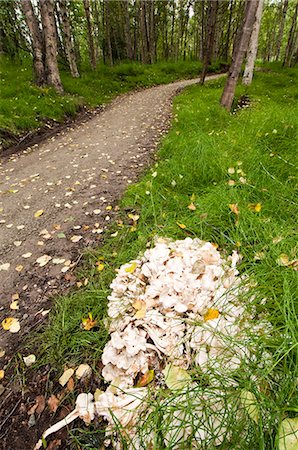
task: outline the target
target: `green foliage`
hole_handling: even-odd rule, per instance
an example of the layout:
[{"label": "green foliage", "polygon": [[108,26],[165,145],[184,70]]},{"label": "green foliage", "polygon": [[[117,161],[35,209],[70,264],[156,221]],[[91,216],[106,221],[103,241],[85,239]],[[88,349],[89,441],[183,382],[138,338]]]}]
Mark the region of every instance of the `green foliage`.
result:
[{"label": "green foliage", "polygon": [[[296,71],[290,70],[268,73],[258,72],[251,88],[238,87],[237,96],[248,95],[251,101],[249,107],[230,114],[220,107],[219,100],[223,85],[223,80],[189,88],[175,100],[175,119],[172,129],[163,142],[158,156],[159,160],[140,182],[129,188],[121,203],[123,229],[116,226],[118,237],[106,236],[104,247],[88,255],[81,276],[90,280],[88,286],[75,294],[59,300],[49,326],[42,337],[45,361],[58,365],[71,360],[91,363],[95,367],[107,337],[103,326],[110,283],[117,267],[135,257],[158,235],[181,239],[189,235],[217,243],[221,251],[229,253],[235,248],[240,250],[243,260],[239,270],[253,278],[257,284],[250,291],[257,313],[256,318],[269,313],[272,329],[270,336],[264,336],[259,340],[257,348],[268,351],[271,357],[269,368],[248,367],[237,374],[237,383],[251,399],[257,398],[258,416],[248,408],[246,421],[234,421],[240,403],[235,399],[234,380],[226,394],[232,409],[223,411],[229,428],[222,448],[261,449],[273,449],[278,429],[284,417],[292,417],[297,408],[297,306],[294,301],[297,290],[297,274],[292,266],[283,265],[279,257],[284,254],[292,261],[298,253],[295,232],[297,221],[297,161],[296,148],[298,124],[295,79]],[[188,422],[195,421],[194,396],[190,395],[187,402],[178,399],[180,394],[173,393],[166,403],[159,402],[152,404],[152,412],[140,428],[141,439],[154,430],[156,434],[156,449],[163,449],[158,438],[170,424],[169,419],[180,402]],[[86,316],[90,311],[99,321],[99,329],[88,332],[80,330],[81,318]],[[199,371],[196,378],[202,381],[195,396],[207,394],[217,403],[219,393],[207,384]],[[136,231],[132,230],[127,217],[127,211],[137,212],[140,216]],[[75,442],[91,446],[92,437],[81,430],[76,435]],[[98,272],[95,263],[100,259],[105,265],[104,271]],[[237,205],[239,216],[232,212],[230,205]],[[192,202],[196,209],[191,211],[188,206]],[[178,448],[189,448],[187,442]],[[171,441],[166,449],[174,448]],[[186,226],[183,230],[176,222]],[[216,385],[222,385],[219,378]],[[213,448],[211,440],[208,448]]]}]

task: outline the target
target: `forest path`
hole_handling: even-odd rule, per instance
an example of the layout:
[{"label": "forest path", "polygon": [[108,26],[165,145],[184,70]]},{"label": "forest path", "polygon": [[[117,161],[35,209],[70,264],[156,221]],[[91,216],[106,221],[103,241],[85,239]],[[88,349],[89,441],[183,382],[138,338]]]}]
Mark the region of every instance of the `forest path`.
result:
[{"label": "forest path", "polygon": [[[105,207],[115,204],[130,183],[136,182],[137,177],[148,164],[157,144],[169,125],[172,110],[171,100],[182,88],[198,82],[197,78],[151,88],[118,97],[100,113],[80,124],[61,132],[57,135],[18,154],[4,159],[0,163],[0,321],[10,316],[20,320],[20,332],[13,334],[0,328],[0,347],[13,350],[25,334],[44,320],[43,311],[51,307],[50,297],[77,283],[72,273],[79,259],[82,249],[91,246],[99,246],[102,232],[113,217],[113,212]],[[16,298],[20,309],[11,310],[10,305]],[[206,79],[213,80],[221,75],[215,75]]]}]

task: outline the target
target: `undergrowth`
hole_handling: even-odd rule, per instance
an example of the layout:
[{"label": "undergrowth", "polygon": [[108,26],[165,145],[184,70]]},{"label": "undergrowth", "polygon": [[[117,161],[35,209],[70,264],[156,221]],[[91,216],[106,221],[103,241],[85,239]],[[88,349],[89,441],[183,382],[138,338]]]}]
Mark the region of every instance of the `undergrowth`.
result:
[{"label": "undergrowth", "polygon": [[[31,59],[27,57],[19,60],[13,61],[7,57],[0,56],[0,85],[1,95],[0,118],[0,139],[5,147],[12,142],[14,135],[18,135],[37,128],[51,120],[55,122],[61,122],[67,117],[74,117],[82,106],[95,107],[105,104],[117,95],[133,89],[167,83],[180,79],[198,77],[201,67],[201,62],[186,61],[174,63],[168,62],[145,65],[134,63],[123,63],[110,67],[99,64],[94,72],[87,67],[82,67],[80,71],[81,75],[79,78],[72,78],[68,71],[61,69],[61,77],[66,95],[59,95],[50,87],[38,87],[32,83],[33,76]],[[210,68],[210,72],[220,71],[219,62]]]},{"label": "undergrowth", "polygon": [[[174,101],[175,114],[172,129],[162,143],[155,166],[136,184],[130,187],[121,201],[119,219],[107,234],[103,247],[86,255],[86,262],[80,277],[89,279],[87,286],[67,297],[58,299],[48,327],[42,335],[42,353],[39,360],[61,369],[64,364],[77,364],[85,361],[97,369],[102,350],[108,338],[104,325],[109,285],[115,274],[116,268],[143,252],[157,235],[180,239],[190,236],[216,243],[221,251],[228,253],[237,248],[243,257],[239,270],[253,279],[255,287],[251,289],[251,299],[257,310],[255,318],[267,316],[272,324],[272,332],[258,341],[257,347],[267,352],[269,361],[262,367],[246,367],[236,375],[239,388],[252,392],[257,400],[258,418],[248,414],[238,422],[235,413],[238,409],[233,382],[225,391],[233,406],[225,412],[229,432],[220,447],[215,446],[216,430],[206,449],[272,449],[277,447],[276,435],[282,419],[297,415],[297,303],[295,299],[297,291],[297,273],[290,263],[297,255],[297,134],[297,91],[295,85],[297,75],[294,69],[275,70],[271,73],[257,73],[250,88],[238,87],[237,96],[247,95],[250,100],[249,106],[230,114],[220,107],[219,100],[223,86],[223,80],[213,81],[204,86],[192,86]],[[167,404],[156,401],[152,406],[152,412],[140,425],[140,437],[153,430],[156,434],[155,449],[191,448],[188,440],[176,447],[171,440],[165,448],[160,442],[159,435],[169,426],[178,400],[177,395],[168,396]],[[102,438],[102,430],[86,431],[81,428],[74,430],[69,448],[97,448]],[[90,331],[80,329],[81,320],[90,312],[98,321],[98,327]],[[193,395],[184,404],[186,423],[195,423]],[[198,389],[205,393],[210,387],[198,372],[195,376],[202,382]],[[136,228],[132,226],[128,212],[140,215]],[[215,401],[222,395],[214,389],[212,394]],[[96,264],[99,260],[105,265],[99,273]]]}]

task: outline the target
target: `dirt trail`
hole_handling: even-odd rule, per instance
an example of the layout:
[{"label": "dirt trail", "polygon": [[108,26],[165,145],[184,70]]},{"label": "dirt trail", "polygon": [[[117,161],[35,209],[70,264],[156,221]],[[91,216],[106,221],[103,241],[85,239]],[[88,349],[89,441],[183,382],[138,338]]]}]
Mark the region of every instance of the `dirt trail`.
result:
[{"label": "dirt trail", "polygon": [[[31,328],[45,319],[39,311],[48,308],[52,296],[70,286],[74,280],[71,274],[78,260],[82,248],[99,245],[102,231],[107,227],[113,213],[105,208],[116,203],[130,183],[135,182],[138,175],[150,161],[150,156],[168,125],[171,114],[171,98],[182,88],[199,81],[194,79],[148,89],[116,98],[105,110],[94,117],[16,155],[3,159],[0,165],[0,320],[11,316],[19,319],[21,330],[15,334],[0,329],[0,347],[9,351],[9,347],[14,347]],[[44,254],[52,259],[42,267],[35,261]],[[19,310],[10,310],[10,303],[18,297]],[[217,75],[208,77],[214,79]]]}]

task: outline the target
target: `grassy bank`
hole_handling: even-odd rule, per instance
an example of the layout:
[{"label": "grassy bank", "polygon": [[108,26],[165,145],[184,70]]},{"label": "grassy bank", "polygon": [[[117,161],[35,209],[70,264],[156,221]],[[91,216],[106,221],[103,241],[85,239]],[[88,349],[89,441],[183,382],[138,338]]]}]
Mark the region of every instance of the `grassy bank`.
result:
[{"label": "grassy bank", "polygon": [[[156,235],[180,239],[191,236],[216,243],[221,251],[229,253],[237,248],[243,257],[239,270],[253,278],[255,286],[250,290],[257,313],[256,320],[263,315],[269,316],[273,328],[269,336],[264,336],[257,345],[268,351],[269,367],[259,369],[256,375],[264,387],[260,391],[251,379],[250,368],[239,374],[238,384],[253,392],[260,408],[262,419],[256,421],[248,416],[244,434],[242,423],[238,423],[231,417],[232,440],[229,447],[219,448],[264,449],[275,449],[277,429],[282,420],[297,414],[297,305],[295,299],[297,288],[297,274],[293,261],[297,254],[297,236],[295,232],[297,225],[297,89],[297,75],[295,70],[276,70],[270,73],[257,73],[253,84],[248,90],[239,85],[237,95],[249,94],[250,105],[229,115],[219,104],[223,80],[189,88],[175,100],[175,118],[172,129],[161,145],[156,165],[135,185],[129,188],[120,205],[119,220],[106,235],[105,244],[102,248],[86,256],[85,267],[80,275],[82,282],[88,278],[88,285],[67,297],[58,299],[48,327],[42,336],[42,353],[38,360],[49,363],[61,373],[62,366],[88,362],[96,372],[100,372],[100,355],[108,337],[104,325],[109,284],[115,275],[115,269],[144,251]],[[97,448],[98,443],[95,432],[87,433],[77,430],[72,442],[85,448]],[[98,322],[98,327],[90,331],[83,331],[80,325],[89,312]],[[147,427],[162,426],[161,418],[163,411],[154,405],[154,415]],[[132,224],[129,213],[140,215],[137,224]],[[186,407],[191,411],[192,403]]]},{"label": "grassy bank", "polygon": [[[67,117],[74,117],[80,107],[85,106],[93,108],[108,102],[118,94],[140,87],[146,87],[154,85],[168,83],[178,79],[197,77],[201,68],[201,64],[196,62],[160,63],[152,65],[143,65],[134,63],[120,64],[113,67],[99,65],[95,71],[82,68],[80,78],[76,79],[72,78],[69,73],[64,70],[60,71],[65,92],[63,96],[57,95],[53,89],[47,87],[39,88],[32,83],[32,64],[29,58],[14,62],[2,55],[0,61],[1,75],[0,84],[1,96],[0,119],[0,137],[5,147],[13,140],[14,135],[22,134],[39,127],[50,120],[56,122],[61,122]],[[219,65],[212,67],[211,71],[219,70]]]}]

